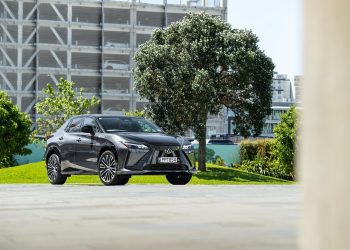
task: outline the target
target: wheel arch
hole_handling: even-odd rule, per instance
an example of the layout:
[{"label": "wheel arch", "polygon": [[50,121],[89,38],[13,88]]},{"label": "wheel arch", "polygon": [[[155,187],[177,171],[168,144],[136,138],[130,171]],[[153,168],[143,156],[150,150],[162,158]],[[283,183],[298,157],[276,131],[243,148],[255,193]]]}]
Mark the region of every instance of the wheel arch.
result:
[{"label": "wheel arch", "polygon": [[98,159],[100,159],[101,155],[106,151],[108,150],[112,152],[113,152],[113,153],[115,156],[118,161],[118,158],[117,151],[115,147],[116,146],[110,146],[112,145],[106,146],[108,145],[104,146],[100,149],[98,156],[97,160]]},{"label": "wheel arch", "polygon": [[54,153],[56,153],[59,157],[60,159],[60,151],[57,146],[53,146],[55,145],[51,146],[47,149],[47,152],[45,158],[45,162],[47,162],[48,158]]}]

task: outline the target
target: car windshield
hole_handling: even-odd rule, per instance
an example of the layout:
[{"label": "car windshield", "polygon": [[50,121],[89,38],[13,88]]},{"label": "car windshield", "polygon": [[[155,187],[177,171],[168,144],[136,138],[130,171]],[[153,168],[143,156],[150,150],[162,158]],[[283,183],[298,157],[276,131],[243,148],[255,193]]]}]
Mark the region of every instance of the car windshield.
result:
[{"label": "car windshield", "polygon": [[98,119],[100,123],[106,132],[133,132],[154,133],[159,133],[163,132],[160,128],[148,121],[142,118],[130,117],[100,117]]}]

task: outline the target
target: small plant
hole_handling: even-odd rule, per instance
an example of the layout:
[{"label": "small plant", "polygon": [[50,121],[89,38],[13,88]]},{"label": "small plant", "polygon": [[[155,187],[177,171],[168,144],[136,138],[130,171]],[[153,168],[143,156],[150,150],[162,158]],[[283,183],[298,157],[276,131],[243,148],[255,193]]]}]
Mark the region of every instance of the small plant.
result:
[{"label": "small plant", "polygon": [[214,160],[214,164],[217,165],[222,166],[226,166],[226,164],[225,160],[218,155],[216,155]]},{"label": "small plant", "polygon": [[46,96],[43,100],[38,102],[35,107],[37,114],[41,115],[37,120],[37,129],[36,133],[43,135],[48,135],[55,131],[62,126],[65,121],[69,118],[76,115],[89,113],[94,106],[98,105],[100,101],[94,96],[90,99],[83,96],[84,92],[84,88],[80,88],[79,92],[77,94],[74,90],[75,83],[68,81],[63,78],[62,77],[57,85],[57,90],[48,82],[47,87],[42,90]]}]

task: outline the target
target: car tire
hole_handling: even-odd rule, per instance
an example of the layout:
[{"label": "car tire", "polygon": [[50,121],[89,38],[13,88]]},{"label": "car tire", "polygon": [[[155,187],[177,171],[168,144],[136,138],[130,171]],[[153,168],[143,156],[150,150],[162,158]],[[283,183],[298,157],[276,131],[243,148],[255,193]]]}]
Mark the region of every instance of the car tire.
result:
[{"label": "car tire", "polygon": [[67,179],[68,176],[64,175],[61,174],[61,164],[59,155],[55,153],[52,153],[49,157],[46,163],[47,174],[49,182],[54,185],[61,185],[65,183]]},{"label": "car tire", "polygon": [[170,174],[166,175],[166,177],[167,181],[173,185],[185,185],[191,181],[192,175],[190,174]]},{"label": "car tire", "polygon": [[103,152],[99,158],[98,163],[98,174],[100,179],[103,184],[107,186],[116,185],[126,185],[130,177],[128,176],[118,175],[117,172],[117,168],[118,166],[116,158],[114,153],[108,150]]}]

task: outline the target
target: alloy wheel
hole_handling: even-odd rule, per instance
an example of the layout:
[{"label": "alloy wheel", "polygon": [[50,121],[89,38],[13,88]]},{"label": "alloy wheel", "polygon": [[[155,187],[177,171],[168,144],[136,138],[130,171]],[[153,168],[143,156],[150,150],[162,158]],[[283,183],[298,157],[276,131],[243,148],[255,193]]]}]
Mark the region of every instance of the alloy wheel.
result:
[{"label": "alloy wheel", "polygon": [[49,158],[49,159],[47,163],[47,171],[49,180],[52,182],[56,180],[58,175],[59,160],[58,156],[56,154],[52,154]]},{"label": "alloy wheel", "polygon": [[104,182],[109,183],[113,180],[116,174],[117,168],[115,159],[113,155],[109,153],[105,154],[104,154],[100,160],[99,165],[100,177]]}]

